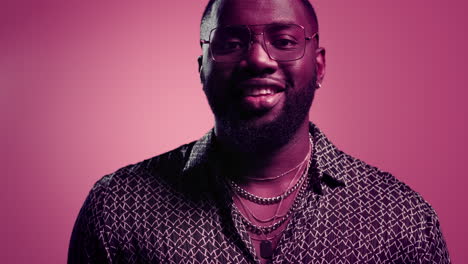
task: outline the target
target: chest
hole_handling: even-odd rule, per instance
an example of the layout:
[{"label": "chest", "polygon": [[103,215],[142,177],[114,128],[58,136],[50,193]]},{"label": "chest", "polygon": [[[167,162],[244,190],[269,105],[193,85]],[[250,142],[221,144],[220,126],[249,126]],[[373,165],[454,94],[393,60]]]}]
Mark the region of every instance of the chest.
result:
[{"label": "chest", "polygon": [[[221,207],[215,201],[202,201],[198,202],[188,201],[182,197],[168,195],[155,197],[149,195],[143,196],[138,199],[127,196],[125,201],[109,203],[105,211],[105,225],[102,236],[105,245],[111,257],[117,263],[255,263],[255,253],[260,246],[259,242],[251,240],[239,215],[231,213],[232,207]],[[303,202],[291,219],[285,226],[282,234],[278,237],[273,259],[275,263],[309,263],[313,262],[328,263],[364,263],[388,261],[392,255],[398,255],[400,248],[399,243],[401,229],[395,229],[396,222],[390,227],[381,220],[385,215],[385,208],[374,208],[381,213],[372,213],[364,206],[357,206],[352,202],[345,199],[316,200],[312,197],[308,197]]]}]

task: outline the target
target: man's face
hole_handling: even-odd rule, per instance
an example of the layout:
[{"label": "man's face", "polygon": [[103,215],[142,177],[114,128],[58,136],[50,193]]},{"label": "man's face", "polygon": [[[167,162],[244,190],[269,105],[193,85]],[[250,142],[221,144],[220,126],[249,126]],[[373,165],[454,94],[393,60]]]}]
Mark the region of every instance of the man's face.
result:
[{"label": "man's face", "polygon": [[[214,114],[216,123],[215,128],[217,135],[221,134],[230,138],[233,144],[256,151],[279,145],[283,145],[288,142],[296,130],[308,120],[308,112],[313,99],[317,80],[323,78],[323,52],[316,53],[317,43],[316,39],[305,41],[305,54],[301,59],[283,62],[272,60],[266,51],[263,40],[263,26],[249,27],[255,35],[247,55],[237,62],[219,62],[212,59],[209,49],[209,45],[203,45],[203,58],[200,72],[206,96]],[[300,1],[270,0],[227,0],[218,8],[214,7],[212,18],[213,27],[220,27],[230,25],[260,25],[277,23],[302,25],[305,29],[305,36],[312,36],[316,31],[316,27]],[[204,39],[210,38],[206,33]]]}]

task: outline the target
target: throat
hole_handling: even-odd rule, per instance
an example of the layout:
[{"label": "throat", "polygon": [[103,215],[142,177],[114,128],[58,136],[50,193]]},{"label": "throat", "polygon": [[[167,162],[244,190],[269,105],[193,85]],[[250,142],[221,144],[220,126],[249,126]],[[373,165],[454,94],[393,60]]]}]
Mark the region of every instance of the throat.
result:
[{"label": "throat", "polygon": [[281,186],[282,183],[289,182],[294,177],[295,173],[304,168],[304,166],[311,158],[313,147],[313,138],[308,132],[307,135],[304,139],[295,141],[275,153],[270,153],[270,155],[261,157],[259,156],[244,156],[243,159],[233,171],[233,180],[240,182],[241,184],[257,186],[260,188],[269,188],[273,190],[275,186]]}]

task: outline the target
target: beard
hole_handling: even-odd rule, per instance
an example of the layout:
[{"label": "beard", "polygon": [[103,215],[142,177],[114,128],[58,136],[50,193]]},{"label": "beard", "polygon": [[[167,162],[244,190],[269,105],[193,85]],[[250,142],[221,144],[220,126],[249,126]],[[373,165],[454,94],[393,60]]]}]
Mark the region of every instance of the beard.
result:
[{"label": "beard", "polygon": [[[256,121],[265,113],[260,112],[244,111],[235,103],[235,99],[239,95],[226,93],[221,95],[216,91],[222,87],[216,87],[215,82],[205,81],[203,87],[209,103],[215,117],[217,130],[222,133],[227,142],[223,142],[231,150],[239,153],[252,154],[257,154],[268,153],[283,146],[289,142],[308,116],[309,111],[314,98],[316,87],[316,73],[313,71],[313,77],[311,81],[303,87],[295,87],[289,83],[286,85],[285,94],[285,99],[281,109],[271,121],[261,123]],[[232,87],[227,87],[228,91],[233,91]]]}]

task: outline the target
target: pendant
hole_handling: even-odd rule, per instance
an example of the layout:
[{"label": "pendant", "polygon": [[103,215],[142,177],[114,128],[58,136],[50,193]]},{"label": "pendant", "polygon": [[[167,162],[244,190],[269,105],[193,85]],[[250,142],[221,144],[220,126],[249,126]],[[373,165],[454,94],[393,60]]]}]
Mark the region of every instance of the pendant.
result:
[{"label": "pendant", "polygon": [[273,253],[273,249],[272,242],[268,240],[262,240],[260,244],[260,256],[265,259],[269,259],[272,257]]}]

